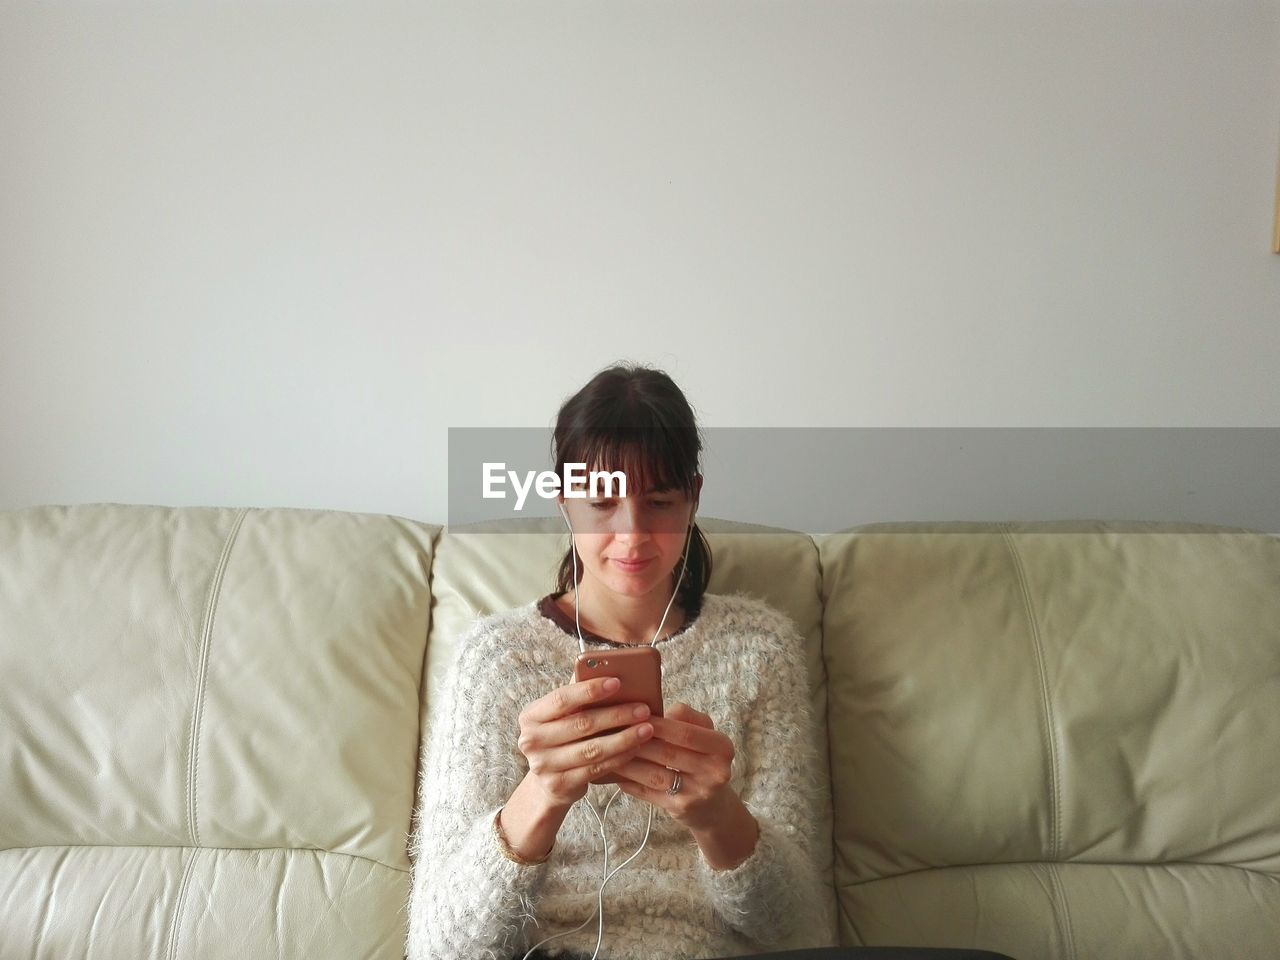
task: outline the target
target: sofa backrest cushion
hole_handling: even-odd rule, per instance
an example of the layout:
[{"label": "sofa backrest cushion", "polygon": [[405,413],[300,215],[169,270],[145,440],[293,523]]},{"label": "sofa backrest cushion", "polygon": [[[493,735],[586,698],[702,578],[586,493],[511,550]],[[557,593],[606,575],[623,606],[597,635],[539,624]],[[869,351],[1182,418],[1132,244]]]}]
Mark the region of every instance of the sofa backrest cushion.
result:
[{"label": "sofa backrest cushion", "polygon": [[1165,524],[1163,523],[875,524],[819,538],[826,600],[823,629],[829,688],[836,852],[842,942],[988,948],[1027,960],[1104,956],[1193,956],[1272,957],[1280,938],[1280,677],[1280,538],[1225,528]]},{"label": "sofa backrest cushion", "polygon": [[406,850],[415,784],[420,683],[430,607],[428,589],[432,528],[386,516],[291,509],[177,508],[94,504],[39,507],[0,514],[0,897],[0,942],[39,945],[50,956],[224,957],[246,960],[269,956],[402,957],[409,867]]}]

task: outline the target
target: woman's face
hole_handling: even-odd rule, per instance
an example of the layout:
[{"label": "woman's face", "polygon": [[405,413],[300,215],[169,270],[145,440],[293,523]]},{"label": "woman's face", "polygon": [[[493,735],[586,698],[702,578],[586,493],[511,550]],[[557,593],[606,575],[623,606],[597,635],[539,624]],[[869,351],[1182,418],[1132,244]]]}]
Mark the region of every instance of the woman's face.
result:
[{"label": "woman's face", "polygon": [[[678,572],[689,526],[698,502],[681,489],[649,491],[638,495],[582,498],[559,496],[573,529],[575,546],[583,568],[583,577],[590,577],[609,590],[630,597],[643,597],[656,590],[665,602],[671,595],[674,574]],[[702,476],[695,477],[695,490],[700,493]]]}]

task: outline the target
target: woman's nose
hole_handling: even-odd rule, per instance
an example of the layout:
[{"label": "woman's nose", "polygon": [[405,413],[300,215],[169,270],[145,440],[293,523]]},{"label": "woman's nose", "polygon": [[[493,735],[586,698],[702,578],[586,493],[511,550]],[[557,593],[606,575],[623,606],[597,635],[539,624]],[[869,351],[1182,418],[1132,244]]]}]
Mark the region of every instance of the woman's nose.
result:
[{"label": "woman's nose", "polygon": [[642,541],[649,538],[650,533],[647,527],[647,513],[642,510],[639,502],[631,498],[625,498],[620,501],[620,507],[615,512],[613,529],[614,537],[620,539]]}]

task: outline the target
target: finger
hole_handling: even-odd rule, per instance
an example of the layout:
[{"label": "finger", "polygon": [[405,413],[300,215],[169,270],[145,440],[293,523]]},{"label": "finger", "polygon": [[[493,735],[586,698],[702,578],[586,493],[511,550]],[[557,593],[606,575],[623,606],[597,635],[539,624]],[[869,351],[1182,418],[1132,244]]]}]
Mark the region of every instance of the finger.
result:
[{"label": "finger", "polygon": [[678,701],[677,703],[665,706],[663,714],[666,717],[683,721],[687,721],[690,717],[692,710],[688,705]]},{"label": "finger", "polygon": [[603,699],[618,688],[620,681],[613,677],[598,677],[588,680],[575,682],[561,686],[529,704],[524,711],[525,716],[532,721],[543,723],[558,719],[595,702]]},{"label": "finger", "polygon": [[620,790],[630,796],[634,796],[656,806],[665,808],[664,801],[670,799],[664,790],[660,791],[654,790],[628,779],[620,779],[617,785]]},{"label": "finger", "polygon": [[649,708],[645,704],[627,703],[604,707],[597,707],[582,709],[570,715],[539,726],[531,738],[532,745],[549,747],[573,742],[621,727],[627,727],[649,718]]},{"label": "finger", "polygon": [[683,703],[677,703],[663,712],[667,717],[693,723],[714,730],[714,724],[710,716]]},{"label": "finger", "polygon": [[732,758],[735,751],[732,741],[724,734],[714,730],[667,717],[652,717],[648,722],[653,723],[655,739],[660,739],[678,746],[703,754],[718,754]]},{"label": "finger", "polygon": [[651,737],[636,750],[635,756],[663,767],[676,769],[690,775],[697,775],[708,769],[710,763],[716,762],[710,760],[707,754],[695,752]]},{"label": "finger", "polygon": [[[669,796],[666,792],[674,781],[676,773],[662,765],[638,758],[633,758],[618,766],[614,772],[652,791],[660,793],[664,796]],[[687,771],[681,771],[682,782]]]},{"label": "finger", "polygon": [[559,772],[580,769],[589,771],[592,778],[616,765],[591,769],[602,764],[610,764],[615,760],[622,762],[629,758],[629,753],[652,737],[652,722],[645,722],[608,735],[593,737],[538,752],[539,773],[544,770]]}]

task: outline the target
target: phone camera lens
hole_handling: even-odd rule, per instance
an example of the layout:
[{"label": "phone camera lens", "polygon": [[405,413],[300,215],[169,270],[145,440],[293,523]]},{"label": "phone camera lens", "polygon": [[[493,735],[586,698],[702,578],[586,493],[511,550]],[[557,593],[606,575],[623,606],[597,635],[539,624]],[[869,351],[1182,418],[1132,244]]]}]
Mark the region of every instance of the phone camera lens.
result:
[{"label": "phone camera lens", "polygon": [[594,659],[589,659],[587,662],[588,667],[593,668],[598,667],[598,661]]}]

